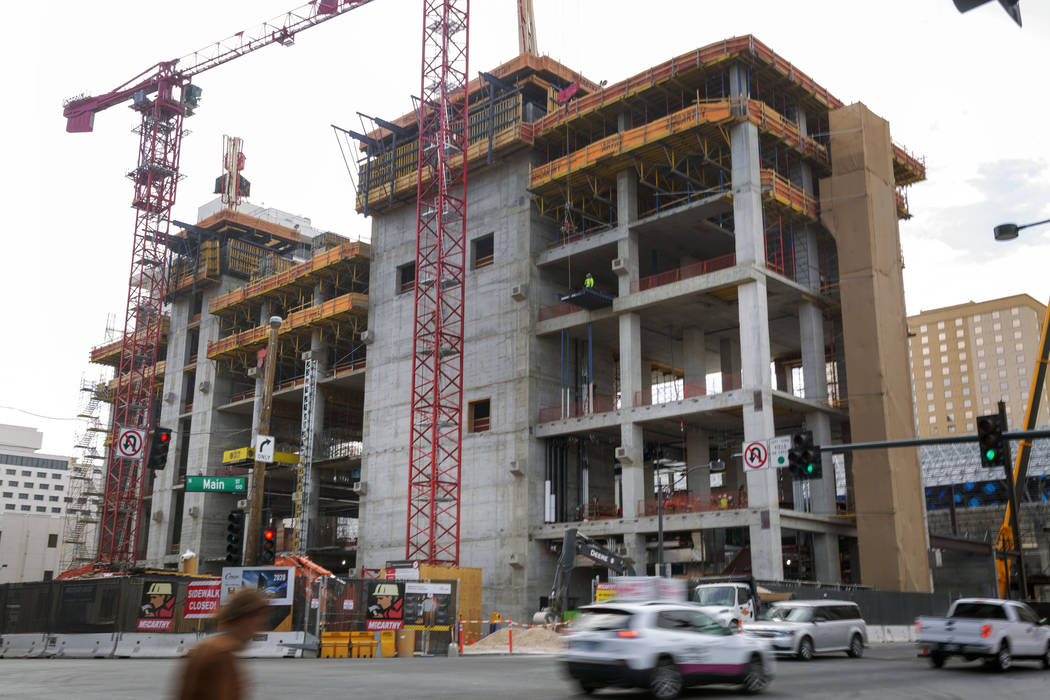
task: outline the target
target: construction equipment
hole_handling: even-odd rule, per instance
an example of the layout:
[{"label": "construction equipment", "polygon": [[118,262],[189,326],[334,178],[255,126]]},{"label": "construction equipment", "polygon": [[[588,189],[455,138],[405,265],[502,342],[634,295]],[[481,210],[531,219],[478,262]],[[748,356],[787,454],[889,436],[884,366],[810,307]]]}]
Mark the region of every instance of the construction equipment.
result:
[{"label": "construction equipment", "polygon": [[534,614],[533,624],[554,624],[560,621],[564,613],[570,574],[575,565],[576,555],[581,555],[598,563],[621,575],[635,576],[633,565],[624,558],[604,547],[591,538],[581,534],[574,528],[565,531],[561,550],[547,607]]},{"label": "construction equipment", "polygon": [[518,35],[519,53],[537,56],[536,31],[532,0],[518,0]]},{"label": "construction equipment", "polygon": [[469,0],[424,0],[423,57],[418,119],[417,209],[414,312],[406,548],[406,560],[421,560],[434,565],[459,565],[460,475],[461,468],[464,289],[466,234],[468,115],[468,26]]},{"label": "construction equipment", "polygon": [[[132,205],[136,212],[132,259],[110,433],[110,443],[96,564],[114,569],[132,566],[138,558],[144,472],[142,457],[124,456],[115,448],[121,428],[136,428],[150,436],[154,423],[154,375],[160,338],[161,314],[167,266],[167,240],[178,181],[183,120],[198,106],[202,90],[191,82],[199,74],[271,44],[291,45],[297,33],[368,3],[373,0],[314,0],[277,18],[177,59],[159,62],[114,89],[99,96],[79,96],[64,103],[67,132],[92,132],[95,113],[130,100],[132,108],[140,113],[138,166],[128,174],[134,185]],[[144,445],[138,454],[148,454],[149,445]]]},{"label": "construction equipment", "polygon": [[[1039,350],[1028,400],[1023,431],[1035,430],[1040,407],[1040,402],[1044,389],[1048,362],[1050,362],[1050,304],[1048,304],[1044,315]],[[1019,532],[1015,533],[1012,524],[1012,509],[1008,502],[996,544],[998,552],[996,562],[1000,597],[1005,598],[1009,597],[1011,575],[1010,570],[1010,560],[1016,551],[1018,567],[1023,566]],[[1031,440],[1023,439],[1020,443],[1013,473],[1014,502],[1020,504],[1026,481],[1032,445]],[[1021,599],[1028,598],[1028,591],[1021,590]]]}]

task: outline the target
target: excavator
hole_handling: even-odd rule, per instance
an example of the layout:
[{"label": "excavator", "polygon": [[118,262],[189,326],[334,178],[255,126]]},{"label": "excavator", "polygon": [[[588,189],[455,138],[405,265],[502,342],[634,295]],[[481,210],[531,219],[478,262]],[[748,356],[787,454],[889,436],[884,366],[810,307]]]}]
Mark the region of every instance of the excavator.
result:
[{"label": "excavator", "polygon": [[[1050,305],[1047,305],[1043,321],[1039,352],[1030,391],[1023,430],[1028,431],[1035,429],[1045,382],[1050,351]],[[996,545],[999,554],[996,558],[997,574],[1000,598],[1009,598],[1011,574],[1010,570],[1012,557],[1008,555],[1020,550],[1020,546],[1015,548],[1015,537],[1020,538],[1020,533],[1015,533],[1011,524],[1012,512],[1008,501],[1003,521],[998,533]],[[1016,497],[1013,502],[1020,503],[1020,497],[1024,490],[1032,444],[1030,440],[1022,439],[1014,468],[1013,481]],[[1021,599],[1028,597],[1028,591],[1021,591]]]},{"label": "excavator", "polygon": [[547,607],[534,614],[532,624],[553,624],[562,620],[564,612],[570,575],[575,565],[576,556],[581,555],[623,576],[635,576],[635,570],[630,562],[574,529],[567,529],[564,534],[562,546]]}]

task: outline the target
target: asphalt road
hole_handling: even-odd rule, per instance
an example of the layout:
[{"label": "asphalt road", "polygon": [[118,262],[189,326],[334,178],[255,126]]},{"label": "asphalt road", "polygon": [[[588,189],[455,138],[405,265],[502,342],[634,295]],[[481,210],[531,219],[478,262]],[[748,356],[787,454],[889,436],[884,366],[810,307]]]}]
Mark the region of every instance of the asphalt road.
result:
[{"label": "asphalt road", "polygon": [[[359,660],[281,659],[248,661],[253,700],[307,700],[311,698],[530,698],[545,699],[577,697],[575,686],[565,677],[555,657],[517,656]],[[816,659],[808,663],[786,660],[779,663],[777,677],[762,697],[775,698],[975,698],[1044,699],[1050,696],[1050,671],[1045,671],[1035,662],[1021,662],[1005,675],[987,671],[979,664],[951,660],[946,668],[937,671],[916,656],[913,645],[873,645],[862,659],[852,660],[841,654]],[[49,700],[116,700],[170,697],[178,660],[132,660],[0,659],[0,697]],[[686,691],[687,698],[708,698],[740,696],[734,687],[710,687]],[[640,691],[606,690],[595,697],[646,698]]]}]

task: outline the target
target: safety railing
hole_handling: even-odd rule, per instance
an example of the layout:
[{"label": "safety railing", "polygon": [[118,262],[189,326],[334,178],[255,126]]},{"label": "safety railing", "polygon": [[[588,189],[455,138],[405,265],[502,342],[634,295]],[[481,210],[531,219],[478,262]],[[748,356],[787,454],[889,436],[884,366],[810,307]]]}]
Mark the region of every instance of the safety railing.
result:
[{"label": "safety railing", "polygon": [[576,510],[576,520],[586,520],[613,519],[622,517],[622,510],[614,503],[589,503],[578,506]]},{"label": "safety railing", "polygon": [[736,262],[735,252],[730,254],[695,263],[632,281],[630,285],[631,294],[706,274],[734,266]]},{"label": "safety railing", "polygon": [[657,405],[690,398],[702,397],[711,394],[721,393],[741,388],[741,373],[722,374],[722,385],[719,391],[708,391],[706,380],[700,380],[661,385],[648,389],[637,391],[635,395],[634,407]]},{"label": "safety railing", "polygon": [[543,321],[577,312],[582,310],[581,308],[572,304],[563,302],[544,307],[541,307],[538,313],[538,320]]},{"label": "safety railing", "polygon": [[819,207],[816,199],[773,170],[763,169],[761,173],[761,182],[763,191],[768,193],[773,200],[805,216],[815,219],[819,218]]},{"label": "safety railing", "polygon": [[620,396],[600,396],[595,398],[593,402],[585,400],[563,405],[542,408],[539,412],[538,422],[542,423],[573,418],[577,418],[614,411],[620,407]]},{"label": "safety railing", "polygon": [[[720,491],[707,494],[675,494],[664,498],[663,511],[664,515],[738,509],[747,508],[747,497],[745,492]],[[638,516],[655,516],[659,514],[659,503],[657,498],[638,500]]]}]

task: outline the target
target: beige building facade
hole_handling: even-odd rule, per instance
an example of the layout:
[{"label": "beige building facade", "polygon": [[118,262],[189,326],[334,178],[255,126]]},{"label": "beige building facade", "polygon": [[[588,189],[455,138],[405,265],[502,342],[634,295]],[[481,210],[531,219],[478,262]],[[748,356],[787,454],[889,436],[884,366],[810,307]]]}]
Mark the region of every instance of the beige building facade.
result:
[{"label": "beige building facade", "polygon": [[[914,391],[916,431],[919,437],[938,437],[960,432],[975,432],[977,416],[996,412],[999,399],[1005,401],[1009,427],[1020,428],[1025,420],[1035,363],[1038,357],[1045,307],[1026,293],[982,302],[972,302],[921,312],[908,318],[910,364]],[[1050,422],[1049,395],[1044,387],[1037,422],[1038,426]]]}]

